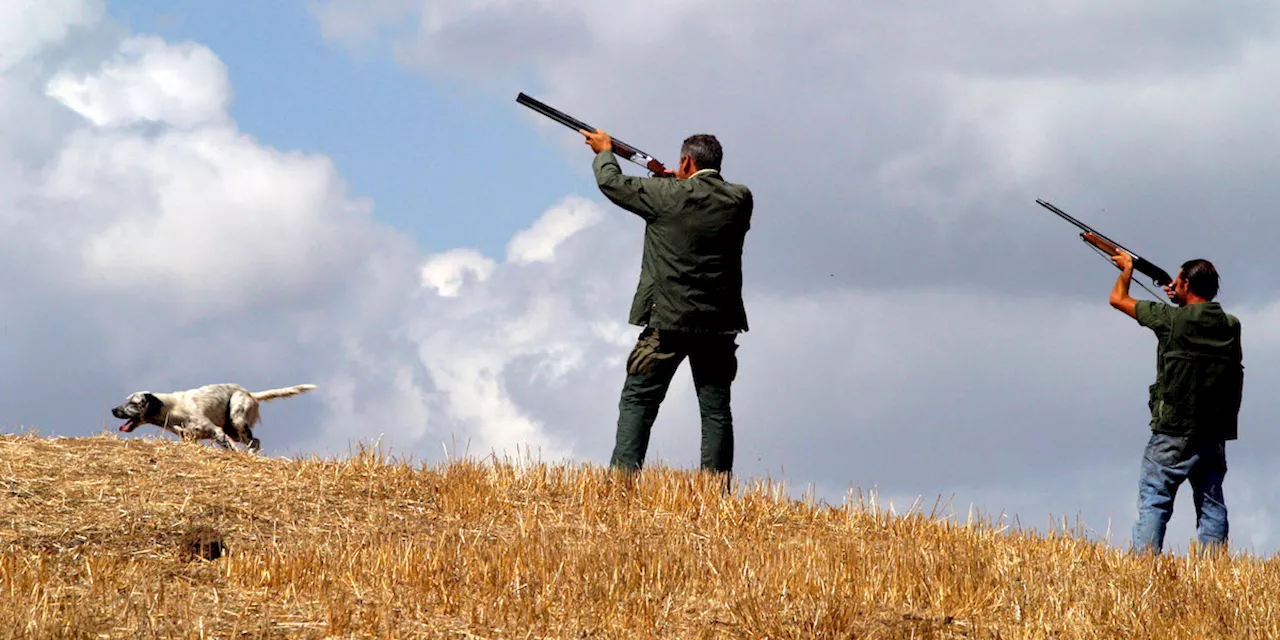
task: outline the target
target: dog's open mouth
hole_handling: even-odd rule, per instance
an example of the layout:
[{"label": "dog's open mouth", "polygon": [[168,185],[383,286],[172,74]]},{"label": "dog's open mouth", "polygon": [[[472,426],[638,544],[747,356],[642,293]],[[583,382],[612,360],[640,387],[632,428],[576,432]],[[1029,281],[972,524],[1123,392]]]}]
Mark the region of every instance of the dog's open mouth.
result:
[{"label": "dog's open mouth", "polygon": [[141,423],[141,422],[135,419],[131,419],[119,426],[119,431],[124,432],[130,432],[137,428]]}]

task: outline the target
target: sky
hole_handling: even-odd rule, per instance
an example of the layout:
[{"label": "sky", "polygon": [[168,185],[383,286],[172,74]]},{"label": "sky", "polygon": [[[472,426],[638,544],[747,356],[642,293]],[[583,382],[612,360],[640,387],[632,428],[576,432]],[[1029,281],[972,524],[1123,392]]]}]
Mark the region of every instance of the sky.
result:
[{"label": "sky", "polygon": [[[643,223],[600,197],[581,138],[513,102],[522,90],[672,163],[685,135],[714,132],[725,146],[724,177],[752,188],[756,207],[744,254],[745,298],[751,330],[742,336],[734,404],[738,476],[779,480],[837,505],[857,490],[904,510],[917,500],[1041,530],[1063,520],[1119,547],[1129,540],[1155,360],[1155,337],[1106,304],[1116,272],[1034,199],[1050,200],[1171,272],[1192,256],[1212,259],[1224,277],[1219,301],[1244,324],[1246,386],[1239,441],[1228,445],[1227,501],[1236,551],[1268,555],[1280,550],[1280,438],[1271,424],[1280,372],[1280,288],[1275,281],[1277,122],[1271,114],[1280,82],[1279,7],[1246,1],[1227,11],[1192,2],[1063,2],[1034,9],[1010,0],[882,5],[810,3],[780,11],[768,1],[321,0],[303,3],[0,0],[0,271],[8,284],[0,301],[0,429],[72,436],[115,430],[108,410],[134,390],[167,391],[232,380],[255,390],[313,382],[315,392],[263,406],[263,453],[270,456],[345,455],[365,442],[422,462],[488,454],[597,465],[608,463],[626,354],[640,329],[625,323],[638,272]],[[699,417],[686,367],[681,370],[656,423],[649,462],[695,467]],[[1180,552],[1194,533],[1194,512],[1185,486],[1177,501],[1167,544]]]}]

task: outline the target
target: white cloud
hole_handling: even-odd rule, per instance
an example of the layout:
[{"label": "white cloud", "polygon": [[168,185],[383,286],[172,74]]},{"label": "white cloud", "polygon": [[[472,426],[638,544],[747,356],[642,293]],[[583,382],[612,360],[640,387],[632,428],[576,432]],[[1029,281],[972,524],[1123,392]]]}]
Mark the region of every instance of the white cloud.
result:
[{"label": "white cloud", "polygon": [[507,260],[519,264],[526,264],[532,262],[549,262],[554,259],[556,248],[570,236],[600,221],[602,214],[597,206],[592,202],[580,197],[569,197],[549,211],[530,228],[515,235],[507,245]]},{"label": "white cloud", "polygon": [[495,263],[474,249],[453,249],[429,257],[421,269],[421,276],[423,284],[436,290],[439,295],[445,297],[457,297],[465,280],[470,277],[482,282],[489,278],[495,267]]},{"label": "white cloud", "polygon": [[[531,227],[514,235],[505,262],[497,263],[472,250],[459,249],[431,256],[422,271],[424,283],[439,295],[425,311],[413,330],[420,357],[451,428],[470,435],[474,449],[508,451],[531,446],[544,460],[567,459],[575,456],[577,431],[567,424],[552,424],[531,414],[512,389],[546,388],[573,391],[565,382],[600,367],[597,349],[601,344],[618,344],[618,326],[595,302],[620,265],[611,261],[588,274],[575,259],[599,244],[578,237],[605,218],[598,205],[573,196],[549,208]],[[467,289],[461,285],[466,277],[474,278]],[[602,295],[616,300],[613,291]],[[444,439],[452,434],[436,433]]]},{"label": "white cloud", "polygon": [[229,128],[194,132],[167,132],[154,138],[85,130],[72,136],[49,175],[47,197],[76,203],[85,221],[82,282],[98,291],[128,290],[153,303],[160,299],[184,310],[231,309],[326,284],[373,245],[364,204],[344,199],[343,185],[326,158],[274,152]]},{"label": "white cloud", "polygon": [[[305,295],[329,286],[366,257],[386,232],[370,222],[368,203],[347,198],[343,181],[326,156],[274,150],[238,131],[225,111],[229,97],[225,68],[209,49],[193,44],[170,45],[154,37],[131,37],[119,45],[122,53],[81,78],[58,73],[48,83],[48,94],[87,119],[68,135],[44,173],[41,195],[50,206],[57,206],[62,225],[45,225],[39,238],[52,251],[72,249],[81,269],[75,281],[92,293],[132,297],[138,305],[161,306],[181,316],[235,312],[256,304]],[[117,126],[145,120],[157,125],[149,129],[122,129]]]},{"label": "white cloud", "polygon": [[226,120],[226,108],[230,101],[230,88],[225,67],[208,48],[192,43],[173,45],[155,36],[137,36],[120,43],[118,55],[91,75],[82,76],[66,72],[60,73],[49,82],[47,93],[99,127],[127,125],[143,121],[158,122],[179,127],[192,127],[204,124],[216,124]]},{"label": "white cloud", "polygon": [[37,0],[7,0],[0,4],[0,73],[8,72],[19,64],[36,56],[49,47],[60,44],[73,30],[96,25],[104,15],[102,3],[94,0],[70,0],[54,3]]}]

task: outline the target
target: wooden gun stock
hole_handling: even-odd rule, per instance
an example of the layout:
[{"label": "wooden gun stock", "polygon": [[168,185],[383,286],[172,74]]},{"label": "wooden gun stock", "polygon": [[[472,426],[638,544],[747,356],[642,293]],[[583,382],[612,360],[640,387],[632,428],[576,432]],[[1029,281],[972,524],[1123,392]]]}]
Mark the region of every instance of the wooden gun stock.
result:
[{"label": "wooden gun stock", "polygon": [[1080,237],[1086,242],[1097,248],[1108,256],[1114,256],[1123,251],[1129,255],[1133,260],[1135,270],[1149,277],[1158,286],[1164,286],[1170,283],[1172,279],[1167,272],[1139,256],[1135,255],[1103,237],[1093,232],[1083,232]]},{"label": "wooden gun stock", "polygon": [[1117,245],[1092,232],[1085,232],[1080,235],[1083,241],[1096,247],[1109,256],[1117,255],[1121,250]]}]

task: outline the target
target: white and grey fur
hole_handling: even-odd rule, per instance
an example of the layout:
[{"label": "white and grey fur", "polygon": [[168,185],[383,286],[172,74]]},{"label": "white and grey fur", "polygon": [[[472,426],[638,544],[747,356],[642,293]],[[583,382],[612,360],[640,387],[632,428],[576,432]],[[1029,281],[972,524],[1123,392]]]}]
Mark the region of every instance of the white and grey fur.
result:
[{"label": "white and grey fur", "polygon": [[260,440],[252,435],[252,428],[260,422],[259,403],[300,394],[315,388],[311,383],[291,387],[252,392],[237,384],[224,383],[207,385],[189,390],[166,393],[134,392],[120,405],[111,409],[112,416],[127,421],[118,428],[123,432],[130,432],[143,424],[153,424],[173,433],[183,440],[194,441],[211,439],[224,449],[242,450],[240,444],[246,445],[250,451],[257,452],[260,448]]}]

